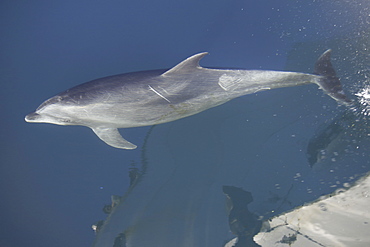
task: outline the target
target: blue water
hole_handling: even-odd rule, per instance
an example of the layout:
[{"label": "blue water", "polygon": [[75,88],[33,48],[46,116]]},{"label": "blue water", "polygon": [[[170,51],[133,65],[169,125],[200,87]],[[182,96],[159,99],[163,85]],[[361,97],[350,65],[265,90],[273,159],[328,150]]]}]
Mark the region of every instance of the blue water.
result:
[{"label": "blue water", "polygon": [[[1,103],[0,208],[0,247],[91,246],[95,235],[90,225],[106,217],[101,208],[110,202],[110,195],[123,195],[129,185],[128,171],[132,164],[141,165],[142,147],[149,127],[122,130],[126,138],[140,147],[135,150],[118,150],[104,144],[88,128],[71,126],[65,127],[47,124],[27,124],[23,118],[46,99],[75,85],[104,76],[134,71],[172,67],[185,58],[198,52],[207,51],[211,54],[202,60],[202,66],[231,67],[254,69],[292,70],[311,73],[314,60],[327,48],[333,48],[334,64],[346,90],[353,95],[368,83],[368,28],[370,4],[365,0],[337,1],[329,4],[325,1],[298,1],[286,0],[240,1],[168,1],[15,1],[5,0],[0,2],[0,99]],[[229,146],[223,151],[235,158],[229,163],[238,163],[242,159],[257,163],[272,162],[264,173],[267,180],[277,174],[283,179],[285,173],[290,178],[298,172],[284,169],[292,161],[304,166],[303,171],[311,169],[305,159],[306,145],[319,127],[329,123],[337,116],[346,111],[314,86],[307,86],[259,93],[238,99],[206,113],[223,124],[217,130],[231,132],[225,137],[229,143],[245,144],[240,138],[253,126],[254,139],[264,139],[264,149],[233,148]],[[357,146],[341,149],[341,163],[332,169],[341,171],[339,180],[346,181],[347,177],[368,172],[368,146],[363,137],[356,137]],[[320,195],[320,186],[309,181],[334,181],[331,169],[326,166],[314,177],[308,175],[301,190],[307,192],[307,201]],[[261,198],[261,204],[256,205],[254,210],[265,209],[260,215],[273,210],[262,203]],[[353,132],[368,131],[366,117],[359,118],[366,122]],[[261,186],[261,177],[247,182],[252,185]],[[233,121],[245,121],[247,128],[236,125]],[[348,167],[349,160],[357,165],[352,169]],[[288,185],[279,196],[284,196],[289,189]],[[325,185],[322,190],[325,194],[330,186]],[[301,194],[298,190],[292,192],[291,196]],[[155,134],[149,143],[156,143]],[[278,139],[282,135],[291,137]]]}]

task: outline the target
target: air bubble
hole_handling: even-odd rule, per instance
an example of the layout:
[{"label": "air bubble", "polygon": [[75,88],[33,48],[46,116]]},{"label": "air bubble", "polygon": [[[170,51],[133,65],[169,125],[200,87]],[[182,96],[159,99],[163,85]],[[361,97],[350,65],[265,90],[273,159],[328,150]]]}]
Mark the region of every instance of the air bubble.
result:
[{"label": "air bubble", "polygon": [[348,188],[350,187],[350,184],[348,183],[343,183],[343,187]]}]

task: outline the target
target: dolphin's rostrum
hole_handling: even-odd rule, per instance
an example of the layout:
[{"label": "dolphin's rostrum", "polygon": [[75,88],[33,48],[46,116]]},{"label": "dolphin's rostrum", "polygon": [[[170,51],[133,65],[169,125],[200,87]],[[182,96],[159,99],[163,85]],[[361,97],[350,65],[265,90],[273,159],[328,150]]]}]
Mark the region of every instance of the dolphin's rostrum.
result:
[{"label": "dolphin's rostrum", "polygon": [[330,96],[340,102],[347,104],[351,102],[345,95],[339,80],[336,76],[330,61],[331,50],[327,50],[318,60],[315,65],[315,74],[278,71],[216,69],[204,68],[199,65],[199,61],[207,54],[206,52],[193,55],[169,70],[157,70],[129,73],[107,77],[87,82],[67,90],[47,100],[38,107],[35,112],[31,113],[25,117],[26,122],[49,123],[63,125],[80,125],[90,127],[99,138],[109,145],[117,148],[128,149],[133,149],[137,146],[122,138],[117,128],[124,128],[153,125],[172,121],[196,114],[210,108],[217,106],[237,97],[263,90],[301,85],[311,83],[315,83]]}]

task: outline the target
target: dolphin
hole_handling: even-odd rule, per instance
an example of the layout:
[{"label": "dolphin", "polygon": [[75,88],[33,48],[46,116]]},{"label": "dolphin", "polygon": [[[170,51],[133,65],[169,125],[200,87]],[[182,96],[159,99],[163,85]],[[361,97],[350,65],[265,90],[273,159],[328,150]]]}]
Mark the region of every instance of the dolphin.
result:
[{"label": "dolphin", "polygon": [[205,110],[222,104],[238,97],[264,90],[315,83],[332,98],[344,104],[348,104],[352,101],[344,93],[340,82],[330,61],[331,50],[327,50],[320,56],[315,65],[314,74],[280,71],[227,69],[216,69],[200,67],[199,61],[209,53],[205,52],[196,54],[186,59],[171,69],[165,70],[154,70],[128,73],[101,78],[81,84],[65,91],[43,102],[36,110],[25,117],[25,122],[44,123],[50,123],[60,125],[79,125],[89,127],[103,141],[112,147],[124,149],[135,149],[137,146],[126,140],[120,134],[117,128],[125,128],[154,125],[169,122],[199,113]]}]

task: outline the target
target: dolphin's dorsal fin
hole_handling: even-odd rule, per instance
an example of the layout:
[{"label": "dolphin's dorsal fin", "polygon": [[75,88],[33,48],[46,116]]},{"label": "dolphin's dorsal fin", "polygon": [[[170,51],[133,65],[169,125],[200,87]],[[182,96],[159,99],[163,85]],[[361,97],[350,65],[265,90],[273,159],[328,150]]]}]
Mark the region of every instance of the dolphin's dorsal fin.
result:
[{"label": "dolphin's dorsal fin", "polygon": [[207,52],[202,52],[204,53],[199,53],[192,56],[186,59],[174,67],[170,69],[161,75],[162,76],[169,76],[177,74],[183,74],[190,73],[196,69],[198,69],[202,67],[199,65],[199,61],[206,55],[209,53]]},{"label": "dolphin's dorsal fin", "polygon": [[113,147],[123,149],[135,149],[137,146],[129,142],[122,137],[119,132],[117,128],[97,127],[91,127],[91,128],[98,137],[107,144]]}]

